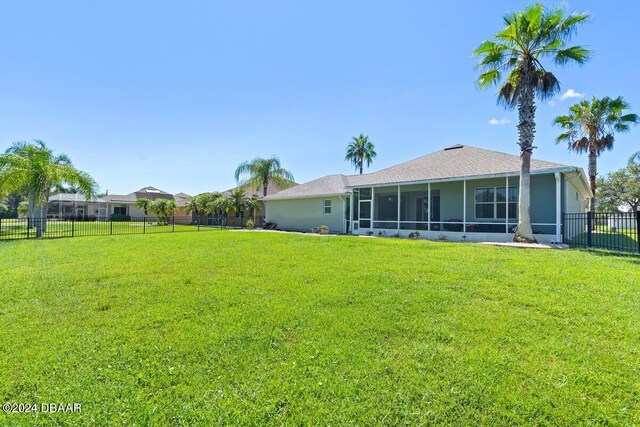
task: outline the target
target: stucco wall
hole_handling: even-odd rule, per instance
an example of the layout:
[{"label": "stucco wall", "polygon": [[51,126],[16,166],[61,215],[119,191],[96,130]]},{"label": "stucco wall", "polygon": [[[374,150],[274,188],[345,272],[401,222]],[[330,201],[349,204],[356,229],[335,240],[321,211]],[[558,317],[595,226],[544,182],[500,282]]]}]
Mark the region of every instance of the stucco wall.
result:
[{"label": "stucco wall", "polygon": [[564,181],[565,183],[565,213],[585,213],[587,206],[586,201],[584,195],[582,195],[577,186],[577,180],[580,179],[579,176],[573,175],[575,176],[567,176]]},{"label": "stucco wall", "polygon": [[[344,232],[344,200],[337,197],[326,197],[324,198],[290,199],[284,200],[272,200],[266,202],[266,221],[276,223],[278,229],[287,230],[302,231],[309,232],[312,228],[324,225],[328,226],[331,233],[340,233]],[[324,200],[332,200],[332,208],[330,214],[324,214]]]}]

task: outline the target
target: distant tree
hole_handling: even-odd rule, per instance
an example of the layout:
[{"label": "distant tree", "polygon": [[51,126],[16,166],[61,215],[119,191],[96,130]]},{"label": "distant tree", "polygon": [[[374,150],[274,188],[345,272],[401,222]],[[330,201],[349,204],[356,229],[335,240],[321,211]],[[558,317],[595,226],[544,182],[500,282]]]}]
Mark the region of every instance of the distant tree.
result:
[{"label": "distant tree", "polygon": [[560,91],[559,79],[544,67],[542,61],[548,59],[561,66],[570,63],[584,64],[589,58],[591,52],[580,46],[567,47],[567,43],[575,33],[579,25],[590,17],[590,13],[572,13],[568,15],[564,8],[545,9],[542,4],[535,3],[528,6],[521,12],[511,12],[504,16],[505,27],[490,39],[485,41],[473,52],[480,59],[477,68],[480,73],[476,83],[481,90],[499,84],[498,102],[511,110],[517,107],[519,119],[518,130],[521,162],[519,186],[518,223],[514,240],[524,242],[535,242],[531,225],[530,210],[530,168],[535,132],[535,99],[546,100]]},{"label": "distant tree", "polygon": [[243,219],[245,211],[253,207],[251,200],[247,195],[245,191],[241,189],[236,189],[227,196],[228,202],[232,209],[239,214],[241,228],[243,225]]},{"label": "distant tree", "polygon": [[177,208],[177,204],[175,200],[169,199],[156,199],[150,203],[148,209],[154,214],[155,214],[158,220],[158,224],[161,225],[161,224],[165,225],[169,223],[169,217],[174,213]]},{"label": "distant tree", "polygon": [[196,216],[200,213],[199,210],[198,200],[197,197],[190,197],[185,206],[185,212],[190,215],[196,215]]},{"label": "distant tree", "polygon": [[209,201],[204,210],[208,215],[215,216],[222,215],[226,219],[230,210],[232,209],[232,204],[230,199],[227,196],[220,195],[214,199]]},{"label": "distant tree", "polygon": [[[0,193],[6,194],[14,192],[20,192],[26,194],[29,202],[29,217],[44,218],[49,196],[52,190],[67,185],[75,185],[88,200],[97,193],[97,185],[88,173],[76,169],[67,155],[63,154],[56,155],[41,141],[35,141],[31,143],[22,142],[15,143],[0,156]],[[45,229],[46,221],[35,221],[36,236],[40,237]]]},{"label": "distant tree", "polygon": [[361,133],[358,137],[353,137],[351,142],[347,145],[345,160],[349,161],[354,166],[356,170],[359,170],[359,174],[363,174],[364,163],[366,162],[368,168],[370,166],[373,160],[377,155],[374,144],[370,141],[368,136],[366,136]]},{"label": "distant tree", "polygon": [[212,202],[223,195],[219,192],[209,192],[207,193],[203,193],[197,196],[196,197],[196,207],[198,208],[198,212],[202,213],[206,213],[211,215],[215,215],[215,213],[209,211],[209,208]]},{"label": "distant tree", "polygon": [[599,211],[616,211],[622,206],[628,206],[634,213],[640,209],[640,151],[630,158],[627,167],[617,170],[598,180],[598,203],[597,207]]},{"label": "distant tree", "polygon": [[134,206],[138,208],[143,210],[145,216],[148,216],[150,206],[152,202],[149,199],[145,198],[139,198],[134,202]]},{"label": "distant tree", "polygon": [[[245,161],[238,166],[235,172],[235,178],[240,187],[249,187],[258,190],[262,188],[263,192],[263,196],[267,196],[269,182],[275,184],[281,189],[285,189],[291,187],[294,183],[294,178],[291,172],[281,167],[281,163],[278,157],[273,156],[266,159],[258,157],[250,161]],[[248,175],[242,179],[239,178],[244,175]]]},{"label": "distant tree", "polygon": [[597,157],[606,150],[612,150],[614,145],[614,133],[629,132],[631,124],[637,124],[640,120],[636,114],[628,113],[629,105],[622,97],[615,98],[605,97],[600,99],[593,97],[590,101],[584,100],[570,107],[568,115],[558,116],[553,122],[565,131],[556,138],[556,143],[567,143],[569,150],[588,154],[588,172],[591,190],[594,196],[591,200],[590,208],[591,212],[596,212],[597,186]]},{"label": "distant tree", "polygon": [[3,202],[6,208],[6,211],[0,215],[0,217],[7,218],[16,218],[18,215],[18,207],[20,203],[24,199],[23,195],[18,192],[13,192],[5,197],[5,199]]}]

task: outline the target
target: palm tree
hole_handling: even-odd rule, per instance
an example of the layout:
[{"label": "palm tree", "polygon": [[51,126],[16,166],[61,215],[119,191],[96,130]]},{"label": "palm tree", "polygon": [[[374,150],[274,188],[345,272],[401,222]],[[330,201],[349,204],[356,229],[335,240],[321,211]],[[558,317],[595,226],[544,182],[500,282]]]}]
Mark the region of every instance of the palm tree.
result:
[{"label": "palm tree", "polygon": [[214,199],[209,201],[204,210],[207,214],[212,216],[217,215],[224,215],[225,220],[229,211],[232,209],[231,200],[227,197],[220,194],[219,196]]},{"label": "palm tree", "polygon": [[199,213],[199,210],[198,201],[197,197],[190,197],[186,204],[184,208],[186,213],[190,215],[196,215],[196,217]]},{"label": "palm tree", "polygon": [[361,175],[363,171],[364,162],[366,161],[368,167],[370,166],[373,160],[377,155],[374,144],[370,141],[368,136],[366,136],[361,133],[358,137],[353,137],[351,142],[347,145],[345,160],[349,161]]},{"label": "palm tree", "polygon": [[[68,185],[76,186],[80,193],[88,199],[94,197],[97,191],[97,185],[88,173],[76,169],[67,155],[63,154],[56,155],[41,141],[36,140],[32,143],[19,142],[15,143],[0,156],[0,193],[21,192],[27,195],[29,205],[28,214],[31,218],[44,218],[49,196],[52,190]],[[39,219],[36,223],[36,236],[40,237],[45,230],[46,222]]]},{"label": "palm tree", "polygon": [[[269,183],[273,183],[281,189],[285,189],[291,187],[294,183],[294,178],[291,172],[281,167],[281,163],[278,157],[274,156],[266,159],[257,157],[250,161],[245,161],[238,166],[235,172],[235,178],[240,187],[250,187],[259,190],[261,187],[263,191],[263,196],[267,196],[267,192]],[[241,180],[240,178],[243,175],[249,175]]]},{"label": "palm tree", "polygon": [[241,228],[243,225],[243,221],[244,211],[251,208],[250,201],[251,200],[247,195],[245,191],[241,189],[236,189],[230,193],[227,197],[228,201],[228,205],[238,213],[239,213]]},{"label": "palm tree", "polygon": [[161,224],[167,225],[169,222],[168,217],[174,213],[177,208],[177,204],[175,200],[171,199],[157,199],[150,203],[149,204],[148,209],[157,216],[159,226]]},{"label": "palm tree", "polygon": [[567,143],[569,149],[581,154],[586,152],[588,156],[588,173],[593,196],[590,205],[591,212],[596,212],[597,164],[597,158],[604,151],[613,149],[615,131],[619,133],[629,132],[631,124],[637,124],[640,120],[636,114],[625,113],[631,106],[621,97],[614,98],[606,97],[600,99],[593,97],[590,101],[584,100],[570,107],[568,115],[559,116],[554,119],[554,123],[564,130],[556,139],[556,143]]},{"label": "palm tree", "polygon": [[149,208],[152,201],[146,198],[139,198],[134,202],[134,206],[138,208],[143,210],[145,216],[148,216]]},{"label": "palm tree", "polygon": [[590,51],[580,46],[567,46],[567,43],[577,30],[578,26],[590,17],[590,13],[575,13],[567,14],[563,6],[548,10],[541,4],[536,3],[527,7],[521,12],[510,12],[504,18],[505,28],[493,36],[491,40],[484,41],[473,53],[480,59],[477,68],[480,73],[477,82],[478,87],[482,89],[499,84],[498,103],[509,109],[517,108],[519,117],[518,131],[521,162],[520,171],[519,200],[519,218],[514,240],[524,242],[535,242],[531,226],[530,211],[530,163],[534,146],[536,97],[541,100],[549,99],[560,91],[560,85],[556,76],[545,68],[541,61],[547,59],[560,66],[572,63],[582,64],[589,60]]}]

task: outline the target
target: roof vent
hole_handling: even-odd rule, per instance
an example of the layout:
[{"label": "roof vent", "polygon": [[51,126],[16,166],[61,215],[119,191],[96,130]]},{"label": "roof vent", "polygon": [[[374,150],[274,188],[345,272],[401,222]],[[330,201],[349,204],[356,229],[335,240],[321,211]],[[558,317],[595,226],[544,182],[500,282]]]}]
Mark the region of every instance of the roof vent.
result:
[{"label": "roof vent", "polygon": [[458,144],[451,146],[444,149],[444,151],[452,150],[461,148],[465,147],[461,144]]}]

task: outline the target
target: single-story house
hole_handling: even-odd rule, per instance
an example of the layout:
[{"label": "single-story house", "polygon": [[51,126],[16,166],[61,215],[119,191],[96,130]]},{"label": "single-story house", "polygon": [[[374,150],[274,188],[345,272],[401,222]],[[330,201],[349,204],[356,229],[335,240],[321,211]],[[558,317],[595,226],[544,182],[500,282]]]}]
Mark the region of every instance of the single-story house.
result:
[{"label": "single-story house", "polygon": [[59,193],[49,197],[49,203],[48,216],[58,217],[72,216],[95,216],[99,220],[105,220],[109,218],[113,215],[118,216],[145,217],[144,211],[134,205],[136,201],[141,198],[145,198],[153,201],[157,199],[164,199],[175,200],[178,207],[174,215],[177,216],[183,216],[187,215],[184,209],[190,197],[187,193],[179,193],[175,195],[165,192],[154,187],[149,186],[128,194],[123,195],[109,194],[87,201],[84,196],[77,194]]},{"label": "single-story house", "polygon": [[[272,194],[262,199],[266,205],[266,220],[277,224],[278,229],[304,231],[323,225],[328,226],[331,232],[352,234],[405,235],[418,230],[421,238],[478,241],[511,241],[518,216],[518,197],[520,162],[520,156],[463,145],[456,145],[376,172],[359,175],[331,175]],[[536,159],[531,161],[531,217],[534,234],[539,242],[560,242],[562,238],[562,219],[564,213],[581,213],[587,209],[591,195],[587,179],[581,168]]]}]

